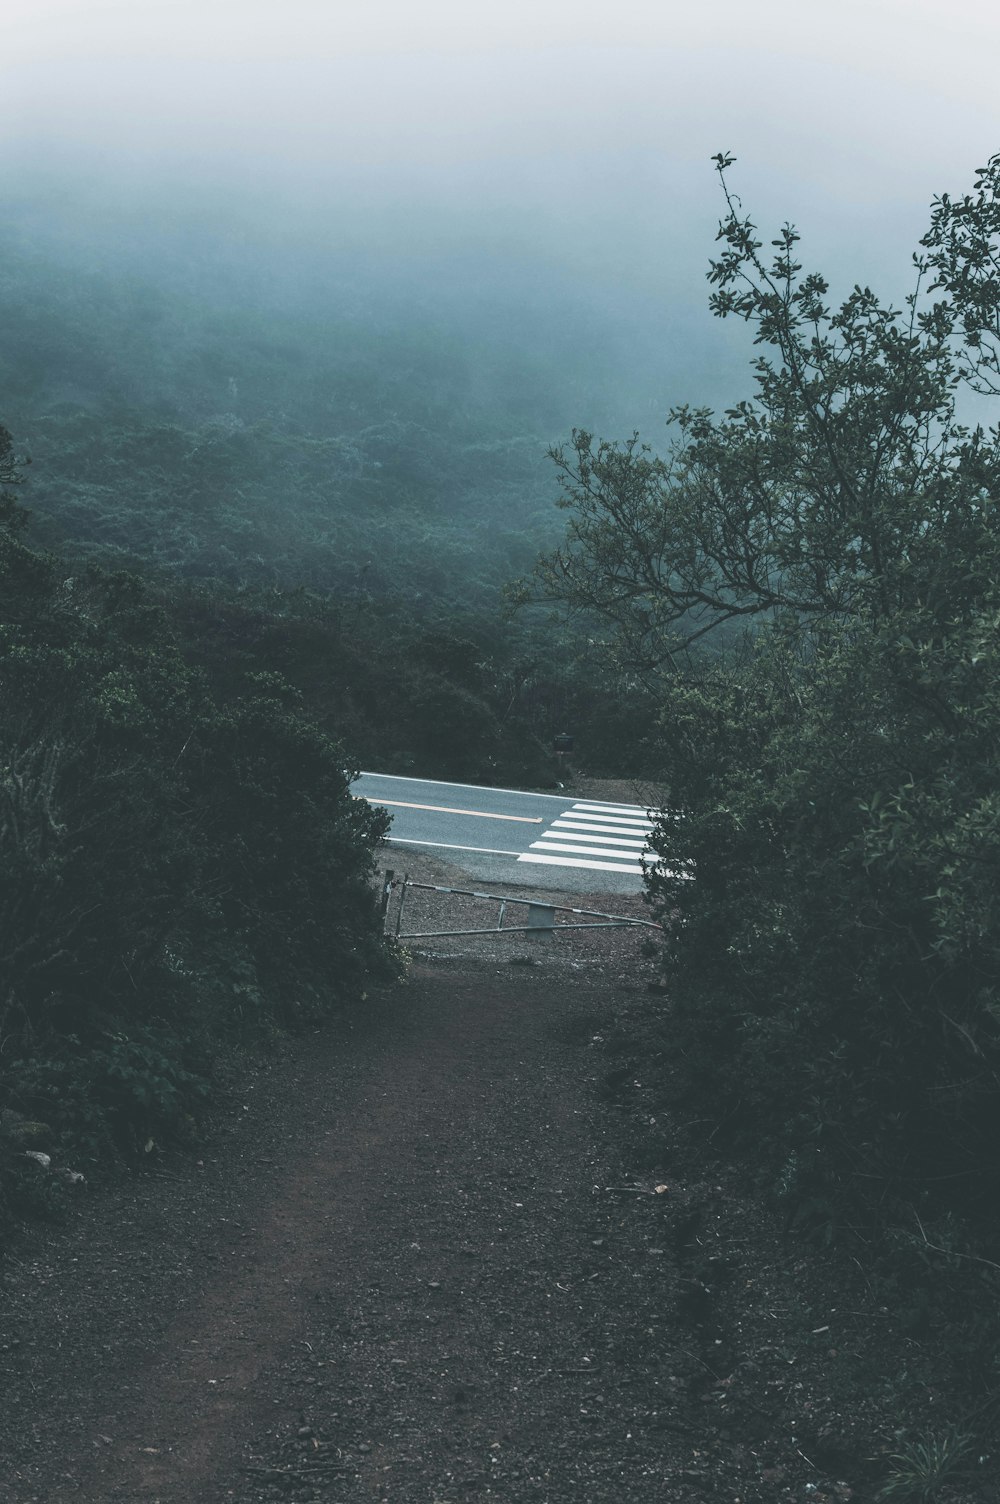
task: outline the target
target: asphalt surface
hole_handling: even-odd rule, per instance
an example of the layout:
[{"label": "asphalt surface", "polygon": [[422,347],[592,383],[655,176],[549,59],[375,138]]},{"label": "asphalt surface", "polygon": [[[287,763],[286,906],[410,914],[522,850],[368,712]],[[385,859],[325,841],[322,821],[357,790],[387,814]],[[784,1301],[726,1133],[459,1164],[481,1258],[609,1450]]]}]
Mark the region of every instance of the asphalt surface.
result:
[{"label": "asphalt surface", "polygon": [[353,785],[355,794],[385,809],[393,816],[389,844],[400,849],[401,859],[407,849],[441,855],[478,882],[527,884],[560,892],[632,893],[642,888],[642,862],[652,858],[646,843],[653,820],[649,811],[641,806],[579,799],[570,794],[543,794],[362,772]]}]

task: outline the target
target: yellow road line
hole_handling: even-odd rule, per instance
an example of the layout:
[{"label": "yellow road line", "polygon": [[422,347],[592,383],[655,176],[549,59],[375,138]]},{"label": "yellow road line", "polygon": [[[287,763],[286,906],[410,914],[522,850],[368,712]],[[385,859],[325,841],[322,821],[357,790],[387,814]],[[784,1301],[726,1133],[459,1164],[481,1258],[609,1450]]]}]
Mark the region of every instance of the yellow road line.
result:
[{"label": "yellow road line", "polygon": [[544,823],[543,817],[526,817],[484,812],[473,810],[434,806],[425,804],[391,800],[373,796],[362,796],[368,798],[369,802],[381,805],[462,815],[521,823]]}]

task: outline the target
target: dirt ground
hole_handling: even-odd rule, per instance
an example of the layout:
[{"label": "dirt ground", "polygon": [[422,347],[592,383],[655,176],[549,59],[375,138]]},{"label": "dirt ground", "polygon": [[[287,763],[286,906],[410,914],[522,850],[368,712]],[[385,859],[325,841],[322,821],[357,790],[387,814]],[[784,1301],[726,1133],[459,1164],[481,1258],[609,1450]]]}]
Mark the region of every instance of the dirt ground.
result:
[{"label": "dirt ground", "polygon": [[[782,1504],[873,1499],[906,1435],[931,1435],[947,1419],[951,1378],[936,1353],[904,1334],[854,1256],[817,1252],[787,1238],[748,1188],[743,1171],[692,1151],[692,1125],[674,1121],[656,1051],[664,1000],[655,990],[640,931],[418,943],[405,984],[369,999],[366,1015],[285,1044],[249,1069],[191,1157],[168,1158],[109,1189],[82,1191],[66,1224],[31,1228],[3,1266],[0,1293],[0,1500],[5,1504],[250,1504],[275,1499],[432,1504],[493,1500],[599,1504]],[[986,1459],[942,1500],[989,1499],[994,1464]],[[427,920],[440,896],[413,890],[409,918]],[[458,875],[427,859],[415,875],[429,884]]]}]

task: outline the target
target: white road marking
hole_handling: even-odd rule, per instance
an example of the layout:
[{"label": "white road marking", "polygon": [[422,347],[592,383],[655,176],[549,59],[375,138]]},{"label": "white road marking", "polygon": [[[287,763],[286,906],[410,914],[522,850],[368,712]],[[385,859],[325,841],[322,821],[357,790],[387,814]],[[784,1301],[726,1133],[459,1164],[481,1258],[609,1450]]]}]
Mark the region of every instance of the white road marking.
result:
[{"label": "white road marking", "polygon": [[634,861],[636,857],[643,856],[644,852],[625,851],[617,852],[599,847],[579,845],[543,840],[532,842],[531,851],[544,851],[609,858],[618,857],[623,861]]},{"label": "white road marking", "polygon": [[376,796],[367,796],[369,802],[384,806],[398,807],[425,811],[463,815],[479,818],[486,818],[517,823],[525,823],[544,824],[544,817],[530,817],[438,806],[429,804],[416,803],[387,799]]},{"label": "white road marking", "polygon": [[619,832],[612,835],[612,826],[588,826],[579,820],[553,820],[548,830],[544,830],[543,835],[561,832],[568,836],[579,835],[593,835],[605,841],[620,841],[624,845],[646,845],[648,839],[643,835]]},{"label": "white road marking", "polygon": [[655,854],[648,843],[655,823],[648,813],[637,806],[618,806],[578,802],[554,818],[518,861],[642,876],[646,868],[640,864],[647,856],[655,862]]},{"label": "white road marking", "polygon": [[559,802],[565,807],[566,794],[543,794],[490,786],[474,785],[452,781],[423,779],[407,775],[396,775],[361,771],[357,778],[381,779],[387,782],[409,782],[430,787],[455,787],[486,795],[507,793],[520,797],[532,799],[546,798]]},{"label": "white road marking", "polygon": [[576,803],[573,809],[595,813],[602,813],[622,816],[628,818],[640,818],[648,820],[655,817],[655,811],[649,810],[641,806],[604,804],[599,802]]},{"label": "white road marking", "polygon": [[624,820],[618,815],[591,815],[583,809],[567,809],[564,815],[556,815],[556,820],[584,820],[589,824],[596,826],[607,826],[613,830],[653,830],[653,820]]},{"label": "white road marking", "polygon": [[571,806],[571,810],[582,814],[631,821],[640,821],[644,823],[653,823],[656,817],[654,813],[637,806],[633,807],[614,807],[599,805],[576,804]]},{"label": "white road marking", "polygon": [[643,867],[636,865],[626,865],[622,863],[590,860],[577,858],[569,859],[553,855],[535,854],[529,852],[519,856],[517,861],[522,862],[567,867],[618,872],[622,874],[643,875]]},{"label": "white road marking", "polygon": [[642,837],[626,837],[595,834],[588,827],[576,828],[563,828],[555,824],[543,833],[543,838],[565,840],[583,839],[613,847],[648,849],[648,844]]},{"label": "white road marking", "polygon": [[386,844],[400,844],[429,847],[435,849],[444,849],[514,857],[519,857],[520,853],[513,851],[490,849],[444,843],[439,842],[389,836],[386,840]]},{"label": "white road marking", "polygon": [[614,820],[656,820],[656,813],[651,809],[645,809],[640,805],[585,805],[577,801],[576,805],[570,805],[570,809],[578,809],[587,815],[608,815]]}]

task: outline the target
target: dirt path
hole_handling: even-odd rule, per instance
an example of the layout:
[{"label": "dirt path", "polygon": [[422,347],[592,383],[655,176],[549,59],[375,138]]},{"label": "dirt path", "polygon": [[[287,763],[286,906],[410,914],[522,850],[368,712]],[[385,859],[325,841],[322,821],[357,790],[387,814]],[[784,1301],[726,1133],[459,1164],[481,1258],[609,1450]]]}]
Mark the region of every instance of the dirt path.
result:
[{"label": "dirt path", "polygon": [[[609,1175],[581,1060],[581,1037],[609,1011],[604,989],[555,997],[548,977],[482,969],[457,976],[418,972],[405,992],[345,1046],[327,1038],[294,1053],[257,1090],[228,1142],[216,1146],[197,1181],[157,1181],[123,1190],[14,1273],[21,1344],[7,1354],[5,1426],[13,1471],[2,1497],[14,1501],[202,1501],[273,1496],[272,1482],[310,1497],[387,1498],[549,1497],[554,1468],[568,1491],[578,1477],[589,1498],[646,1498],[663,1449],[644,1440],[633,1392],[642,1379],[644,1414],[661,1364],[651,1332],[636,1367],[634,1320],[623,1328],[607,1301],[615,1280],[647,1281],[650,1306],[642,1318],[659,1326],[662,1289],[646,1275],[656,1218],[645,1219],[638,1246],[618,1247],[618,1198],[601,1190]],[[582,1420],[563,1442],[561,1417],[568,1403]]]},{"label": "dirt path", "polygon": [[[297,1042],[248,1082],[224,1133],[205,1146],[202,1167],[184,1163],[91,1198],[64,1228],[39,1230],[6,1271],[0,1344],[2,1504],[248,1504],[277,1498],[441,1504],[480,1500],[641,1504],[659,1501],[838,1501],[867,1497],[874,1434],[863,1409],[848,1414],[827,1381],[847,1327],[843,1289],[833,1296],[811,1266],[789,1271],[779,1238],[749,1224],[734,1188],[686,1180],[654,1113],[635,1134],[634,1076],[644,1068],[621,1021],[653,1006],[641,987],[556,967],[482,961],[417,963],[408,986],[374,1002],[368,1019]],[[888,1320],[857,1280],[849,1342],[877,1386]]]}]

